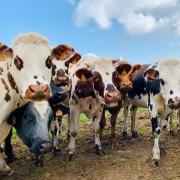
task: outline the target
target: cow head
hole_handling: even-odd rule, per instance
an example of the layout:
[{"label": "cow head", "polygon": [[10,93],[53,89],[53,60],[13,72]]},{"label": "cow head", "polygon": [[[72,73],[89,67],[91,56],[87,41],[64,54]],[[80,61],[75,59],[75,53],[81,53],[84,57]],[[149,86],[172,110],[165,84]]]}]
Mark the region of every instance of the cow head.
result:
[{"label": "cow head", "polygon": [[134,73],[138,72],[141,68],[142,66],[140,64],[130,65],[128,62],[124,61],[113,61],[116,71],[117,72],[114,72],[113,76],[114,82],[115,82],[118,89],[122,92],[126,92],[130,91],[133,87],[132,86],[132,77]]},{"label": "cow head", "polygon": [[53,83],[57,86],[65,87],[70,85],[70,82],[68,77],[68,73],[69,67],[70,69],[72,65],[77,63],[81,58],[80,54],[76,53],[75,50],[71,47],[67,45],[60,45],[52,49],[52,55],[54,58],[54,59],[52,67],[52,79]]},{"label": "cow head", "polygon": [[101,102],[108,108],[112,108],[118,106],[121,101],[121,95],[119,91],[116,87],[113,81],[113,73],[115,70],[113,65],[111,59],[98,57],[92,57],[93,60],[87,58],[87,61],[93,61],[92,65],[93,79],[94,83],[94,87],[96,94]]},{"label": "cow head", "polygon": [[[159,89],[156,94],[160,92],[162,96],[166,102],[166,105],[172,109],[176,109],[180,108],[180,75],[179,71],[180,65],[180,61],[178,60],[167,60],[165,61],[161,61],[158,63],[153,64],[145,71],[144,75],[146,80],[151,82],[151,89],[155,90],[155,87],[157,91],[157,83],[159,88]],[[156,81],[156,85],[155,83]]]},{"label": "cow head", "polygon": [[40,100],[45,99],[50,97],[50,85],[49,87],[51,76],[51,70],[48,65],[47,61],[51,56],[51,51],[48,45],[48,40],[40,35],[35,33],[26,33],[15,37],[13,47],[11,48],[5,45],[1,45],[0,52],[2,58],[3,55],[6,60],[7,64],[7,73],[8,79],[12,89],[18,94],[25,100]]}]

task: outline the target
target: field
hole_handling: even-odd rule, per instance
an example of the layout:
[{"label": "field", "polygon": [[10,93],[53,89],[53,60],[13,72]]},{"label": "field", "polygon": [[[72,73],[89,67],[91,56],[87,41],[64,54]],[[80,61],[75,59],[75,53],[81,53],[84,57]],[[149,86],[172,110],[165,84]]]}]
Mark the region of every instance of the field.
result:
[{"label": "field", "polygon": [[[81,116],[80,131],[76,143],[76,156],[70,161],[68,161],[66,135],[66,124],[65,119],[63,125],[63,135],[64,141],[62,145],[63,155],[58,157],[53,157],[53,153],[50,153],[45,156],[44,167],[35,167],[34,162],[34,158],[29,151],[16,136],[14,131],[13,143],[15,152],[18,158],[15,162],[11,163],[10,166],[15,170],[15,174],[11,177],[0,177],[0,179],[10,180],[11,179],[24,180],[28,179],[39,180],[54,180],[58,179],[65,180],[124,180],[135,180],[139,179],[148,180],[163,180],[180,179],[180,149],[179,147],[180,143],[178,135],[173,136],[166,135],[166,154],[162,156],[160,167],[154,167],[151,160],[153,141],[151,133],[151,126],[148,112],[145,110],[139,109],[137,115],[137,127],[140,137],[134,140],[130,138],[126,141],[122,140],[120,136],[122,125],[122,113],[119,114],[116,128],[117,138],[117,145],[112,150],[110,140],[110,127],[108,119],[107,124],[104,134],[104,150],[106,154],[103,156],[98,156],[95,154],[94,143],[94,137],[92,132],[91,123],[84,115]],[[176,122],[176,116],[174,116],[174,126]],[[109,118],[109,114],[107,112],[107,119]]]}]

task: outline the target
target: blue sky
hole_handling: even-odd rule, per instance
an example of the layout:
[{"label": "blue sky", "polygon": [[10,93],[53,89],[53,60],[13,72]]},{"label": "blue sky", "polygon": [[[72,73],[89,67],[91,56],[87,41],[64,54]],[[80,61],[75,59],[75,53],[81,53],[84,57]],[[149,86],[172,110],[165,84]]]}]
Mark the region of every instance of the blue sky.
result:
[{"label": "blue sky", "polygon": [[[160,3],[154,4],[154,0],[126,0],[127,4],[122,0],[109,0],[108,4],[103,0],[99,1],[95,0],[38,0],[25,1],[23,0],[1,1],[1,16],[0,37],[0,41],[9,45],[15,35],[25,32],[37,32],[47,36],[51,45],[65,44],[69,44],[82,54],[93,53],[99,56],[107,56],[115,58],[121,57],[126,60],[132,63],[149,63],[157,59],[173,57],[180,57],[180,24],[178,11],[180,6],[178,0],[156,0]],[[142,4],[137,5],[137,1]],[[124,14],[122,13],[126,10]]]}]

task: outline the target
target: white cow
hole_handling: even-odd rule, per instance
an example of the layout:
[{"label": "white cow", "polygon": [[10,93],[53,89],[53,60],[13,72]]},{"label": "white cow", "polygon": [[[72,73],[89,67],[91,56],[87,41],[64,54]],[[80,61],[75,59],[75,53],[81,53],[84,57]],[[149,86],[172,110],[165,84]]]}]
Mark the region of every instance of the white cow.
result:
[{"label": "white cow", "polygon": [[[50,91],[51,70],[52,60],[52,53],[50,49],[48,44],[48,40],[44,37],[36,33],[27,33],[15,37],[14,42],[12,48],[5,46],[7,45],[0,44],[0,60],[1,58],[0,67],[0,87],[1,91],[0,96],[0,144],[5,139],[8,134],[11,127],[6,120],[9,114],[17,108],[25,104],[30,101],[42,100],[49,98],[51,94]],[[7,166],[0,153],[0,170],[11,174],[12,170]]]},{"label": "white cow", "polygon": [[[180,107],[180,70],[179,72],[180,66],[180,59],[171,59],[167,60],[156,62],[149,66],[145,72],[144,76],[147,79],[149,95],[149,102],[148,104],[151,117],[152,125],[155,136],[155,140],[153,150],[153,159],[155,163],[155,165],[158,165],[158,161],[160,160],[160,149],[159,145],[161,145],[164,140],[163,139],[163,130],[161,133],[161,128],[167,124],[167,121],[164,121],[167,111],[171,112],[173,108],[174,109],[179,109]],[[160,119],[160,121],[157,120]]]}]

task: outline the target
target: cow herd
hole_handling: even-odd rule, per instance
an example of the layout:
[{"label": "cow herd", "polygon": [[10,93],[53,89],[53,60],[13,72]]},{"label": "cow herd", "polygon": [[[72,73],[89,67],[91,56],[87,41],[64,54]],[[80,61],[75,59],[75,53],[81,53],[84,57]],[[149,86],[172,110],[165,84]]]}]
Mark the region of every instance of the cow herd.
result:
[{"label": "cow herd", "polygon": [[[61,129],[62,117],[67,114],[68,120],[69,159],[71,160],[75,152],[75,145],[76,139],[79,129],[79,119],[81,113],[85,113],[88,118],[92,119],[94,134],[95,151],[97,155],[103,155],[103,130],[106,124],[105,110],[108,110],[111,115],[110,121],[111,125],[111,133],[112,147],[115,141],[115,128],[117,116],[121,108],[123,109],[124,121],[122,137],[127,139],[127,120],[129,108],[131,111],[131,131],[133,139],[139,137],[135,125],[136,113],[138,107],[148,108],[149,110],[154,138],[153,156],[152,159],[156,166],[160,159],[160,154],[164,149],[164,132],[166,127],[170,125],[173,109],[178,110],[179,116],[178,126],[180,119],[180,59],[168,59],[155,62],[151,64],[136,64],[132,65],[125,61],[118,59],[100,57],[91,55],[83,56],[76,52],[75,49],[67,45],[50,46],[46,38],[36,33],[25,33],[14,38],[12,46],[10,47],[0,43],[0,114],[0,143],[5,142],[5,153],[9,162],[15,159],[11,143],[12,127],[16,128],[17,134],[24,143],[29,147],[30,151],[36,155],[36,165],[43,165],[43,155],[52,150],[55,155],[61,151],[60,144],[62,134]],[[14,172],[6,163],[4,159],[3,152],[0,152],[0,172],[10,175]],[[52,137],[49,136],[49,131]]]}]

